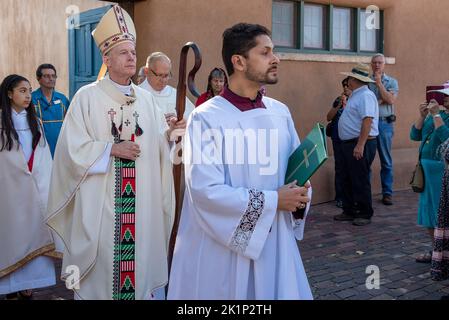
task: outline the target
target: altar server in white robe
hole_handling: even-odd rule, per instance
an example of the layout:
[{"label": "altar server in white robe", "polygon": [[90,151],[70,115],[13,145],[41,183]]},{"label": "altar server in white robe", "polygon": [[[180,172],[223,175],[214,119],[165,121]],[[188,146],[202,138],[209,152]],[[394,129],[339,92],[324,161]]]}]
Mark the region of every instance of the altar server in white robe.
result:
[{"label": "altar server in white robe", "polygon": [[194,110],[189,120],[185,142],[186,190],[169,282],[168,299],[313,299],[296,241],[302,239],[306,217],[311,195],[310,182],[301,188],[295,184],[283,185],[289,157],[300,143],[288,107],[280,102],[262,95],[260,89],[262,85],[277,83],[279,59],[274,55],[269,31],[264,26],[248,24],[238,24],[224,32],[222,55],[229,76],[229,84],[220,95],[209,100]]},{"label": "altar server in white robe", "polygon": [[0,179],[2,185],[0,196],[0,294],[7,294],[7,298],[15,298],[24,299],[31,298],[32,289],[54,285],[56,280],[53,260],[43,255],[53,252],[54,248],[54,242],[49,229],[44,222],[47,204],[52,162],[50,151],[31,101],[31,87],[29,81],[20,75],[10,75],[3,80],[0,89]]},{"label": "altar server in white robe", "polygon": [[109,75],[101,80],[81,88],[74,97],[64,122],[55,153],[49,200],[48,224],[61,235],[65,245],[62,273],[63,279],[67,279],[75,293],[75,299],[105,299],[124,300],[161,298],[168,279],[167,250],[174,212],[174,190],[168,138],[174,130],[185,128],[185,121],[172,120],[168,128],[163,114],[155,107],[156,103],[152,95],[131,83],[131,77],[136,73],[135,28],[130,17],[120,6],[113,6],[103,17],[94,31],[93,36],[101,52]]}]

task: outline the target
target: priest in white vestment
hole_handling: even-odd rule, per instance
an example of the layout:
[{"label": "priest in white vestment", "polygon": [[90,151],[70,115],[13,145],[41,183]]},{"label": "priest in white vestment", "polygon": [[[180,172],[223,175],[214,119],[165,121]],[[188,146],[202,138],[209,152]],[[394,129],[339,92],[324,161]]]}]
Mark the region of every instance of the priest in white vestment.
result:
[{"label": "priest in white vestment", "polygon": [[280,102],[261,95],[260,88],[263,84],[276,84],[279,60],[273,53],[273,45],[267,29],[259,25],[239,24],[225,31],[223,43],[223,59],[229,75],[229,86],[224,88],[221,94],[207,101],[193,111],[189,120],[184,146],[186,189],[169,282],[168,299],[313,299],[296,240],[302,240],[311,194],[310,184],[300,188],[294,184],[284,185],[288,159],[300,143],[288,107]]},{"label": "priest in white vestment", "polygon": [[[138,86],[148,91],[155,97],[158,105],[168,120],[172,115],[176,115],[176,100],[177,90],[168,84],[168,82],[172,76],[172,71],[171,73],[172,66],[171,61],[167,55],[161,52],[153,52],[147,59],[144,71],[147,78]],[[188,119],[189,115],[193,111],[194,107],[193,103],[186,97],[185,110],[183,117],[184,119]]]},{"label": "priest in white vestment", "polygon": [[[56,284],[54,261],[45,255],[54,252],[54,241],[49,229],[44,222],[47,204],[52,164],[52,158],[48,144],[45,139],[43,128],[35,114],[34,107],[31,103],[31,87],[28,80],[18,75],[9,75],[2,83],[0,96],[4,97],[9,96],[9,101],[0,100],[0,151],[0,179],[3,189],[0,193],[0,294],[8,294],[6,298],[31,298],[31,289],[49,286]],[[7,145],[8,135],[12,138],[12,144],[10,150]],[[17,140],[13,138],[12,129],[17,133]],[[10,134],[6,133],[8,128],[12,123]]]},{"label": "priest in white vestment", "polygon": [[171,122],[169,128],[152,95],[131,83],[131,78],[136,70],[135,29],[130,17],[120,6],[115,6],[107,12],[93,32],[93,36],[103,55],[103,61],[108,69],[109,76],[82,88],[74,96],[63,126],[55,153],[49,202],[48,224],[61,235],[65,245],[62,274],[75,292],[75,299],[106,299],[123,300],[163,298],[163,289],[168,280],[167,253],[174,212],[174,196],[172,167],[169,156],[169,134],[185,125],[185,121]]}]

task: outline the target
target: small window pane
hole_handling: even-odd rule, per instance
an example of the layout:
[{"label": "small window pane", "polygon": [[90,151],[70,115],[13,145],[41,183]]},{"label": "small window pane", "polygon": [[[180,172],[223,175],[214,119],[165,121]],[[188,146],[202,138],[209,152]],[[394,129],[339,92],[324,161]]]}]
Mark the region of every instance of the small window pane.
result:
[{"label": "small window pane", "polygon": [[333,49],[346,50],[351,50],[351,30],[352,20],[351,9],[345,8],[333,8],[333,43],[332,45]]},{"label": "small window pane", "polygon": [[361,10],[360,13],[359,25],[360,29],[360,50],[363,51],[367,51],[376,52],[378,51],[377,38],[377,30],[375,29],[368,29],[366,25],[367,21],[367,15],[365,11],[366,10]]},{"label": "small window pane", "polygon": [[311,48],[324,49],[324,44],[323,33],[324,9],[322,6],[312,5],[304,5],[304,48]]},{"label": "small window pane", "polygon": [[275,1],[273,2],[272,19],[272,33],[274,45],[278,46],[293,47],[295,46],[294,31],[295,27],[294,18],[294,2]]}]

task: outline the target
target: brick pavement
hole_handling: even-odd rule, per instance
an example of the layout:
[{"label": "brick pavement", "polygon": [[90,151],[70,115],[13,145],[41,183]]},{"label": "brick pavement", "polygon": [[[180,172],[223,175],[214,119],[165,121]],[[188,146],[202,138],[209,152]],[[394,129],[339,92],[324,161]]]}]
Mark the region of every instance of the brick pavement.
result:
[{"label": "brick pavement", "polygon": [[[418,194],[408,191],[395,192],[393,206],[384,206],[380,200],[381,196],[373,196],[374,216],[370,225],[360,227],[354,226],[349,222],[338,222],[333,220],[333,215],[342,212],[333,203],[329,203],[313,206],[306,227],[304,240],[299,243],[301,253],[305,267],[315,299],[335,300],[340,299],[380,299],[384,300],[397,299],[438,299],[443,295],[449,294],[449,280],[436,282],[430,279],[430,264],[415,263],[415,255],[431,250],[431,244],[427,232],[422,228],[416,225]],[[368,290],[365,284],[368,276],[365,269],[372,264],[379,268],[380,280],[380,288]]]},{"label": "brick pavement", "polygon": [[[307,222],[304,240],[299,243],[302,257],[315,299],[333,300],[352,299],[362,300],[419,299],[438,299],[443,295],[449,294],[449,280],[437,282],[431,280],[429,272],[430,264],[420,264],[415,262],[415,255],[431,249],[431,245],[426,231],[416,225],[416,218],[418,195],[410,191],[401,191],[395,193],[393,206],[384,206],[376,195],[373,200],[375,213],[371,224],[363,227],[357,227],[348,222],[335,222],[332,215],[342,212],[332,202],[313,206]],[[71,299],[73,295],[60,280],[56,286],[35,290],[34,299]],[[367,290],[365,283],[367,278],[366,268],[370,265],[378,266],[380,273],[380,289]],[[57,262],[57,272],[60,273],[60,262]]]}]

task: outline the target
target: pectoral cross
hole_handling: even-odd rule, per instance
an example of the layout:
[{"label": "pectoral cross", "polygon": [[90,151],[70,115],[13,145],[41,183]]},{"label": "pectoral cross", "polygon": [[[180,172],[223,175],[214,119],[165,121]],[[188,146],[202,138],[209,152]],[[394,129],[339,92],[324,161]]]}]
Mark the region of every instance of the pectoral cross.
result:
[{"label": "pectoral cross", "polygon": [[114,117],[116,114],[116,113],[112,107],[108,113],[110,115],[111,121],[114,121]]}]

